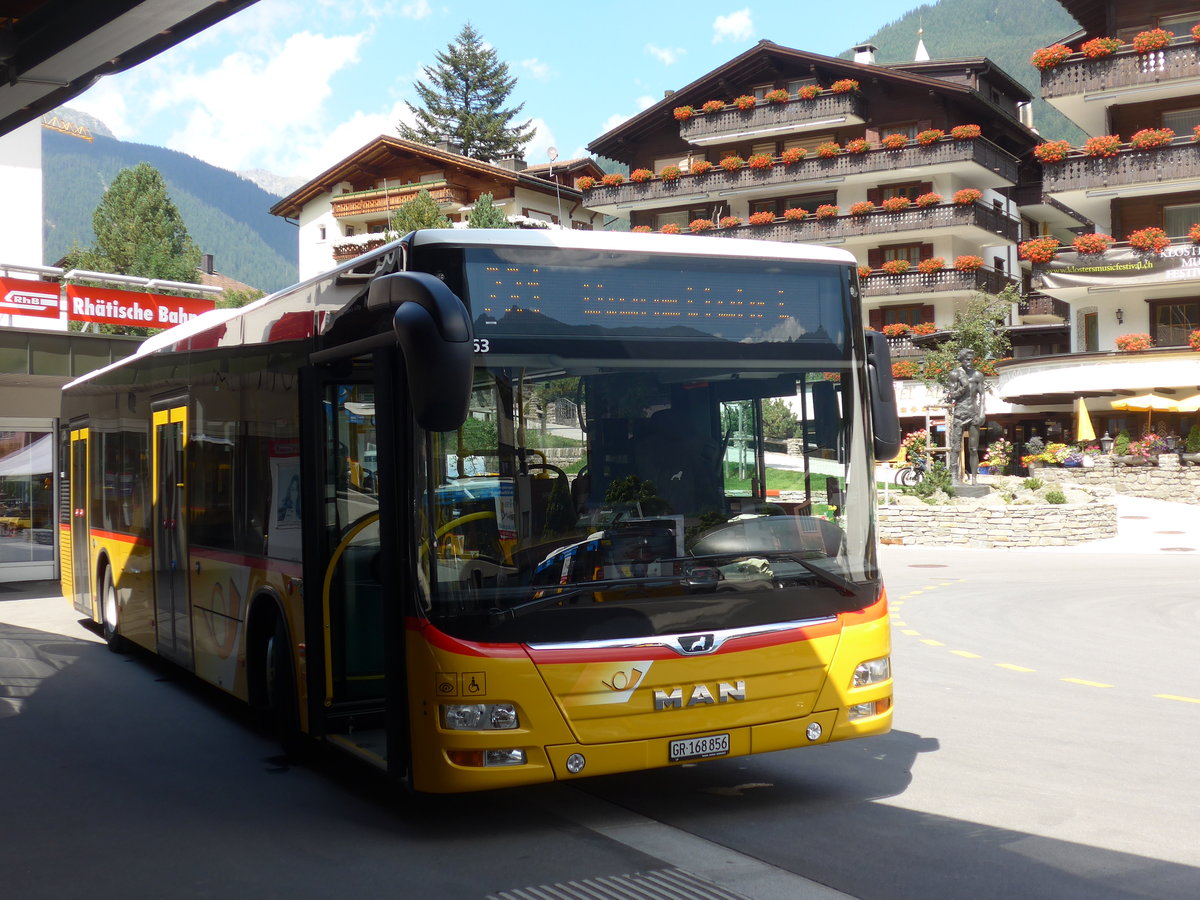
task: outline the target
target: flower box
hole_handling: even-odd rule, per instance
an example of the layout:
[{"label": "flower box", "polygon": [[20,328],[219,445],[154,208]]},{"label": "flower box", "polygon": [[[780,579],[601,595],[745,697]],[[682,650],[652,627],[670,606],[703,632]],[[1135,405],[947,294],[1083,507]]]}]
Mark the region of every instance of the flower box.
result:
[{"label": "flower box", "polygon": [[840,209],[839,205],[823,204],[817,207],[815,214],[818,219],[829,219],[837,217],[840,213]]},{"label": "flower box", "polygon": [[797,207],[785,209],[783,215],[785,220],[791,222],[798,222],[804,220],[809,214],[808,210]]},{"label": "flower box", "polygon": [[722,158],[718,164],[727,172],[732,172],[736,171],[744,166],[744,160],[739,156],[734,155]]},{"label": "flower box", "polygon": [[1134,133],[1130,139],[1130,145],[1136,150],[1153,149],[1169,145],[1175,136],[1175,132],[1169,128],[1146,128]]},{"label": "flower box", "polygon": [[747,165],[751,168],[757,170],[763,170],[772,168],[774,161],[772,156],[768,154],[752,154],[747,161]]},{"label": "flower box", "polygon": [[673,110],[673,114],[676,121],[686,121],[692,118],[696,114],[696,110],[690,105],[678,106]]},{"label": "flower box", "polygon": [[1101,233],[1090,233],[1077,236],[1072,243],[1077,253],[1086,254],[1101,254],[1108,250],[1115,242],[1111,236]]},{"label": "flower box", "polygon": [[853,216],[864,216],[873,212],[875,208],[875,204],[871,201],[867,200],[853,203],[849,208],[849,214]]},{"label": "flower box", "polygon": [[1149,333],[1131,333],[1129,334],[1121,335],[1115,338],[1115,344],[1118,350],[1124,352],[1130,352],[1148,350],[1153,346],[1153,342]]},{"label": "flower box", "polygon": [[984,265],[984,261],[982,257],[971,255],[960,255],[955,258],[954,267],[956,270],[969,272],[976,271]]},{"label": "flower box", "polygon": [[917,271],[923,274],[931,274],[945,268],[945,258],[938,256],[920,260],[917,265]]},{"label": "flower box", "polygon": [[693,160],[690,164],[690,170],[692,174],[701,175],[711,171],[714,165],[711,161],[705,160]]},{"label": "flower box", "polygon": [[1020,243],[1018,247],[1018,254],[1020,259],[1028,260],[1037,264],[1049,263],[1054,257],[1059,245],[1058,238],[1047,236],[1031,239]]},{"label": "flower box", "polygon": [[1034,147],[1034,155],[1041,163],[1054,163],[1063,161],[1072,149],[1070,143],[1064,140],[1057,140],[1042,143]]},{"label": "flower box", "polygon": [[935,192],[927,192],[916,197],[914,202],[918,208],[926,208],[938,205],[944,200],[943,196]]},{"label": "flower box", "polygon": [[1155,28],[1138,33],[1131,42],[1136,53],[1143,54],[1162,49],[1169,45],[1175,34],[1162,28]]},{"label": "flower box", "polygon": [[679,166],[671,164],[663,167],[658,176],[665,182],[672,182],[677,180],[681,177],[682,172]]},{"label": "flower box", "polygon": [[1070,57],[1072,51],[1065,45],[1058,43],[1037,50],[1031,55],[1030,63],[1040,70],[1046,70],[1056,67]]},{"label": "flower box", "polygon": [[1113,54],[1123,46],[1120,40],[1109,37],[1097,37],[1082,44],[1080,50],[1083,55],[1091,59],[1101,58]]},{"label": "flower box", "polygon": [[882,263],[881,268],[884,272],[890,275],[901,275],[907,273],[911,267],[911,263],[907,260],[889,260]]},{"label": "flower box", "polygon": [[807,153],[807,148],[801,147],[790,147],[783,151],[780,158],[784,165],[793,165],[802,161]]},{"label": "flower box", "polygon": [[968,124],[955,126],[951,130],[950,135],[953,140],[967,140],[979,138],[981,135],[981,126],[974,124]]},{"label": "flower box", "polygon": [[722,111],[725,107],[724,101],[714,100],[704,102],[701,107],[702,112],[706,114],[713,114]]},{"label": "flower box", "polygon": [[942,139],[945,133],[940,129],[929,129],[919,132],[916,136],[917,144],[924,146],[928,146],[933,144]]},{"label": "flower box", "polygon": [[748,110],[754,108],[757,102],[753,95],[741,95],[733,99],[733,105],[740,110]]},{"label": "flower box", "polygon": [[977,189],[969,188],[957,190],[953,196],[953,203],[961,205],[969,205],[978,202],[982,196],[982,192]]},{"label": "flower box", "polygon": [[771,212],[764,211],[753,213],[749,217],[749,224],[755,226],[760,226],[773,224],[776,216]]},{"label": "flower box", "polygon": [[845,93],[858,90],[860,86],[859,81],[852,79],[841,79],[834,82],[830,85],[830,91],[836,93]]},{"label": "flower box", "polygon": [[689,228],[692,233],[698,233],[713,229],[715,226],[712,220],[704,218],[701,218],[690,221]]},{"label": "flower box", "polygon": [[1119,153],[1121,145],[1120,135],[1104,135],[1088,138],[1085,142],[1082,149],[1087,156],[1095,158],[1103,158],[1115,156]]},{"label": "flower box", "polygon": [[895,196],[882,201],[881,207],[884,211],[891,212],[900,212],[910,207],[912,202],[907,197],[901,196]]},{"label": "flower box", "polygon": [[739,217],[734,215],[729,215],[720,218],[719,223],[719,228],[732,228],[740,226],[743,220]]},{"label": "flower box", "polygon": [[814,84],[808,84],[800,87],[797,92],[797,98],[804,100],[809,100],[814,99],[820,95],[824,90],[821,86]]},{"label": "flower box", "polygon": [[595,186],[597,182],[595,178],[591,176],[582,176],[576,180],[576,188],[583,191],[591,190]]},{"label": "flower box", "polygon": [[650,169],[642,168],[638,168],[631,171],[629,178],[631,182],[638,183],[644,183],[654,178],[654,173]]},{"label": "flower box", "polygon": [[841,151],[841,146],[834,141],[820,143],[815,149],[817,156],[821,158],[832,158],[837,156]]},{"label": "flower box", "polygon": [[782,89],[775,89],[765,93],[763,99],[769,103],[778,104],[786,102],[790,99],[789,91]]},{"label": "flower box", "polygon": [[850,153],[858,154],[867,152],[872,147],[871,143],[864,138],[856,138],[847,142],[845,146],[845,150]]},{"label": "flower box", "polygon": [[1170,239],[1162,228],[1152,226],[1131,232],[1126,239],[1134,249],[1144,252],[1151,252],[1157,255],[1162,253],[1170,244]]},{"label": "flower box", "polygon": [[897,133],[892,133],[883,137],[880,142],[885,149],[901,149],[908,145],[908,138],[905,134]]}]

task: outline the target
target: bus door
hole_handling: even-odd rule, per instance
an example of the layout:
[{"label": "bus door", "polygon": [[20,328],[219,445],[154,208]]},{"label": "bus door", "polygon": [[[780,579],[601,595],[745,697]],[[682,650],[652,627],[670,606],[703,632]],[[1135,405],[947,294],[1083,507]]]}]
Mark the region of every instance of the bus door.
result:
[{"label": "bus door", "polygon": [[188,592],[187,561],[185,459],[187,439],[187,406],[182,397],[154,404],[152,411],[152,456],[154,524],[153,532],[155,577],[154,581],[158,654],[188,668],[192,668],[191,624]]},{"label": "bus door", "polygon": [[89,548],[88,438],[89,428],[73,428],[70,432],[70,488],[71,526],[69,545],[69,568],[72,580],[73,605],[79,611],[95,617],[98,611],[95,607],[90,582],[91,570]]}]

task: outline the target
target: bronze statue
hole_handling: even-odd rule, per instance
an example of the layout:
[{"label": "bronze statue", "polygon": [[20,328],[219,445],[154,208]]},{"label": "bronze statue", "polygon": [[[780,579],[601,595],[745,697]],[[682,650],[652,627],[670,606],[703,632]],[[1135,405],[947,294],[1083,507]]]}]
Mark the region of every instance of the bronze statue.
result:
[{"label": "bronze statue", "polygon": [[960,484],[960,457],[964,432],[968,438],[968,451],[964,467],[969,484],[977,483],[978,458],[980,430],[985,421],[984,408],[985,377],[975,366],[975,352],[969,348],[962,348],[958,354],[959,365],[951,371],[948,379],[946,401],[950,408],[949,425],[948,465],[950,470],[952,483]]}]

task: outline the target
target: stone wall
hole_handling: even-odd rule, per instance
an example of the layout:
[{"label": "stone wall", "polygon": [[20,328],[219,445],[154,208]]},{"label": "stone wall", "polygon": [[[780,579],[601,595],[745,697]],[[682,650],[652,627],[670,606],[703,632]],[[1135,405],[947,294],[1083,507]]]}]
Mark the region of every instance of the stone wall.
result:
[{"label": "stone wall", "polygon": [[1120,493],[1131,496],[1180,502],[1200,505],[1200,466],[1181,466],[1178,455],[1164,455],[1159,457],[1157,465],[1134,466],[1114,465],[1110,457],[1096,457],[1096,466],[1073,468],[1054,466],[1033,470],[1030,474],[1048,482],[1053,481],[1065,486],[1076,485],[1087,487],[1110,487]]},{"label": "stone wall", "polygon": [[989,506],[918,505],[879,506],[878,513],[880,543],[887,544],[986,548],[1064,546],[1117,536],[1117,513],[1115,504],[1108,502]]}]

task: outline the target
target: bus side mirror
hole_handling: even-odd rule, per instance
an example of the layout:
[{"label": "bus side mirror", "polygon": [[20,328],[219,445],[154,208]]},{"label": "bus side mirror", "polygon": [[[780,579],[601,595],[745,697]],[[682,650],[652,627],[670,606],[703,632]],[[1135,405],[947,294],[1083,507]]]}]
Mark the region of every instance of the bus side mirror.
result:
[{"label": "bus side mirror", "polygon": [[419,272],[400,272],[376,278],[369,287],[368,306],[394,306],[393,328],[404,358],[410,396],[416,420],[423,429],[436,432],[451,431],[460,427],[467,418],[473,383],[473,332],[468,312],[462,301],[436,276]]},{"label": "bus side mirror", "polygon": [[902,439],[898,417],[898,407],[891,367],[890,352],[886,337],[880,332],[866,331],[867,342],[868,386],[874,443],[874,455],[877,460],[888,460],[896,457],[900,449]]}]

